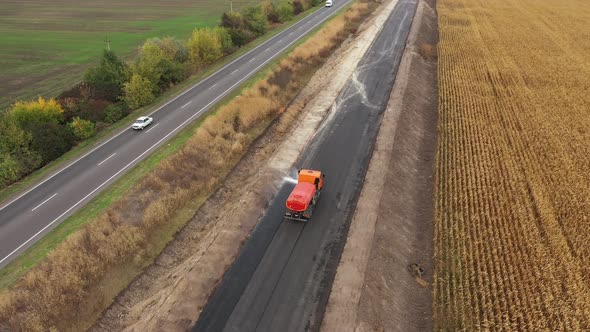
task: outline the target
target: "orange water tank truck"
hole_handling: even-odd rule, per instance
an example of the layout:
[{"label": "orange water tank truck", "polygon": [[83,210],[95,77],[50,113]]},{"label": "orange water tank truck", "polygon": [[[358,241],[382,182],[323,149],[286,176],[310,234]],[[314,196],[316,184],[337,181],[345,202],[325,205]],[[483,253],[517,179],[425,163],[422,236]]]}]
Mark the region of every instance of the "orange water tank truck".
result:
[{"label": "orange water tank truck", "polygon": [[318,201],[323,186],[325,175],[320,171],[305,169],[301,169],[298,173],[298,182],[287,199],[286,206],[285,218],[290,220],[307,221],[311,218],[314,208]]}]

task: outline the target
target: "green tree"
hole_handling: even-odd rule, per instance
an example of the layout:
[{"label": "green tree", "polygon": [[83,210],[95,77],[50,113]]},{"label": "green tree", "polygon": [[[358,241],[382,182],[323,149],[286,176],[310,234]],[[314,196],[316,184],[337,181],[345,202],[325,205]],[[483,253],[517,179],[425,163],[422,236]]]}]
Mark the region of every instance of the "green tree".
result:
[{"label": "green tree", "polygon": [[29,124],[27,130],[33,134],[33,139],[31,145],[31,149],[35,151],[41,155],[43,165],[48,163],[58,158],[71,149],[75,142],[74,136],[71,133],[66,125],[51,123],[34,122]]},{"label": "green tree", "polygon": [[64,111],[60,104],[56,100],[52,99],[47,100],[40,96],[36,101],[22,102],[16,102],[9,111],[10,116],[16,121],[21,128],[26,128],[27,123],[36,122],[54,123],[56,124],[63,123],[64,119]]},{"label": "green tree", "polygon": [[77,98],[69,97],[65,97],[67,98],[62,98],[58,101],[64,110],[64,121],[68,121],[80,112],[81,107]]},{"label": "green tree", "polygon": [[293,13],[294,15],[298,15],[299,14],[305,10],[304,5],[301,0],[295,0],[292,2],[293,8]]},{"label": "green tree", "polygon": [[171,86],[180,82],[186,78],[186,73],[185,66],[180,63],[166,59],[162,59],[158,65],[162,72],[160,79],[159,85],[161,90],[165,90]]},{"label": "green tree", "polygon": [[118,58],[114,52],[105,49],[101,58],[100,63],[97,67],[93,67],[87,70],[84,75],[84,81],[89,85],[94,88],[96,98],[105,99],[112,101],[116,101],[122,94],[122,89],[123,85],[128,79],[128,71],[126,65]]},{"label": "green tree", "polygon": [[151,84],[152,89],[155,93],[157,91],[162,73],[162,70],[159,65],[162,59],[164,59],[164,53],[157,43],[153,38],[145,42],[142,46],[133,67],[133,73],[147,79]]},{"label": "green tree", "polygon": [[69,129],[76,138],[80,140],[85,140],[93,136],[96,131],[96,127],[94,123],[88,120],[85,120],[78,117],[74,117],[68,125]]},{"label": "green tree", "polygon": [[221,22],[220,27],[227,28],[232,40],[232,44],[237,47],[240,47],[246,44],[250,41],[256,38],[255,34],[249,30],[247,28],[244,22],[244,18],[242,16],[239,12],[232,12],[228,13],[223,13]]},{"label": "green tree", "polygon": [[42,163],[44,164],[57,158],[70,149],[74,142],[73,137],[64,123],[64,111],[59,103],[57,103],[54,99],[46,100],[40,96],[36,101],[24,102],[18,102],[9,110],[8,115],[14,119],[20,128],[32,135],[31,150],[39,154],[42,158]]},{"label": "green tree", "polygon": [[268,29],[268,20],[262,11],[261,6],[249,6],[244,8],[242,12],[242,16],[244,20],[245,25],[249,30],[253,32],[258,36],[264,35]]},{"label": "green tree", "polygon": [[115,123],[126,115],[125,113],[122,105],[118,103],[119,104],[114,104],[108,105],[105,109],[104,120],[108,123]]},{"label": "green tree", "polygon": [[218,59],[223,55],[221,44],[214,31],[206,28],[194,29],[187,43],[187,47],[189,55],[189,59],[195,68],[199,68],[203,65],[208,64]]},{"label": "green tree", "polygon": [[293,17],[294,10],[292,5],[288,2],[282,2],[278,5],[277,10],[277,12],[279,17],[279,21],[281,22],[285,22],[291,20]]},{"label": "green tree", "polygon": [[226,55],[232,53],[234,50],[234,46],[233,44],[231,35],[228,28],[222,27],[215,27],[213,30],[221,46],[222,53]]},{"label": "green tree", "polygon": [[165,37],[162,39],[155,39],[156,44],[160,47],[163,53],[164,58],[170,61],[181,63],[185,63],[188,59],[188,55],[187,51],[185,47],[181,41],[173,37]]},{"label": "green tree", "polygon": [[271,0],[265,0],[261,2],[260,6],[263,13],[267,18],[269,22],[279,23],[279,17],[278,13],[274,4]]},{"label": "green tree", "polygon": [[6,114],[0,114],[0,188],[12,184],[39,167],[41,164],[42,159],[40,155],[31,149],[32,135],[20,128],[14,119]]},{"label": "green tree", "polygon": [[17,181],[21,176],[22,171],[19,166],[16,160],[12,155],[3,153],[0,152],[0,188],[3,188]]},{"label": "green tree", "polygon": [[220,25],[222,27],[235,30],[244,28],[244,21],[242,15],[238,12],[226,12],[224,13],[223,13]]},{"label": "green tree", "polygon": [[147,79],[138,74],[134,74],[129,82],[124,84],[124,100],[130,108],[135,109],[148,104],[154,100],[154,96],[152,90],[152,83]]}]

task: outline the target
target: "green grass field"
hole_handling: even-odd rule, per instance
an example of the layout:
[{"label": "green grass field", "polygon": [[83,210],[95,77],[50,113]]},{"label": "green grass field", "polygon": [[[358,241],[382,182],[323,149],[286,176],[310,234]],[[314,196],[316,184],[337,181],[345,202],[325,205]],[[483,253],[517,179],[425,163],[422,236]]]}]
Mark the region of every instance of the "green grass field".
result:
[{"label": "green grass field", "polygon": [[[214,26],[218,23],[223,12],[229,10],[230,0],[168,0],[164,1],[150,0],[110,0],[74,2],[70,0],[54,0],[50,2],[39,0],[22,1],[18,0],[0,0],[0,83],[0,109],[5,109],[16,100],[26,100],[38,96],[53,97],[80,80],[85,69],[96,62],[106,46],[107,35],[112,49],[120,56],[128,57],[134,52],[135,48],[148,38],[168,36],[186,38],[195,27]],[[245,5],[258,3],[258,0],[233,0],[233,9],[238,10]]]}]

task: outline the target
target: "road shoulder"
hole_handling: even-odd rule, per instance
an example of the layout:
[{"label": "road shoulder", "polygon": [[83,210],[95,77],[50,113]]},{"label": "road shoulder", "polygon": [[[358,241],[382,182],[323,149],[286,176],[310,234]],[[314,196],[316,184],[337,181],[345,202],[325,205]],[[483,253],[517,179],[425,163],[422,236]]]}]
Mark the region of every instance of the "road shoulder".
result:
[{"label": "road shoulder", "polygon": [[436,62],[432,48],[436,43],[436,16],[433,1],[420,1],[387,109],[384,114],[376,144],[333,285],[321,331],[413,331],[432,330],[432,296],[433,250],[432,243],[434,208],[432,196],[436,137],[437,107]]}]

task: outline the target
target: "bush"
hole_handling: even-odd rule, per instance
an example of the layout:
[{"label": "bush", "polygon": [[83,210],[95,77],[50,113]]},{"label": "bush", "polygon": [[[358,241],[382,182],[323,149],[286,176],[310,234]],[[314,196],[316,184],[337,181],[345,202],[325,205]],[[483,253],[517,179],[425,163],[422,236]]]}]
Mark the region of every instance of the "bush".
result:
[{"label": "bush", "polygon": [[265,0],[261,2],[261,8],[263,13],[266,17],[269,22],[277,23],[281,22],[279,20],[279,16],[275,6],[273,2],[269,0]]},{"label": "bush", "polygon": [[33,139],[31,143],[31,149],[41,155],[42,160],[42,164],[46,164],[58,158],[71,149],[75,142],[74,137],[69,130],[66,125],[53,123],[39,122],[32,122],[27,125],[27,129],[32,135]]},{"label": "bush", "polygon": [[57,98],[57,100],[60,100],[70,98],[79,99],[81,96],[80,90],[82,85],[87,85],[89,84],[83,82],[78,84],[67,90],[61,92]]},{"label": "bush", "polygon": [[121,104],[112,104],[108,105],[105,109],[104,116],[104,121],[111,124],[116,122],[121,119],[126,115]]},{"label": "bush", "polygon": [[11,184],[17,181],[20,177],[23,172],[19,166],[16,159],[11,154],[5,153],[7,154],[1,153],[0,156],[0,188]]},{"label": "bush", "polygon": [[162,59],[158,65],[162,72],[159,83],[160,90],[164,90],[182,81],[187,77],[185,67],[183,64],[168,60],[169,59]]},{"label": "bush", "polygon": [[95,94],[94,89],[90,84],[85,82],[81,82],[70,89],[62,92],[57,98],[57,100],[64,109],[65,119],[66,122],[73,117],[79,108],[79,104],[85,103],[94,98]]},{"label": "bush", "polygon": [[179,40],[173,37],[166,37],[162,39],[157,38],[153,38],[154,43],[159,46],[163,53],[163,57],[168,60],[173,62],[182,63],[186,62],[188,59],[188,53],[183,43]]},{"label": "bush", "polygon": [[24,102],[17,102],[9,111],[6,115],[13,119],[19,127],[26,132],[31,134],[32,138],[30,145],[31,150],[35,152],[41,156],[43,165],[57,158],[67,151],[72,147],[74,141],[72,136],[67,128],[64,124],[64,111],[59,103],[57,103],[54,99],[46,100],[40,96],[36,101]]},{"label": "bush", "polygon": [[160,80],[162,74],[162,70],[159,65],[164,57],[164,53],[157,43],[155,39],[150,39],[141,46],[140,51],[132,68],[132,72],[146,79],[151,83],[152,92],[158,92]]},{"label": "bush", "polygon": [[69,128],[73,135],[79,140],[85,140],[93,136],[95,133],[96,128],[94,123],[90,121],[82,119],[76,116],[68,125]]},{"label": "bush", "polygon": [[75,116],[80,112],[80,106],[78,100],[78,98],[71,97],[67,97],[65,98],[59,99],[59,103],[62,107],[64,111],[64,122],[68,122]]},{"label": "bush", "polygon": [[235,46],[239,47],[243,46],[256,38],[256,35],[252,32],[246,29],[230,29],[229,31],[232,41],[232,42]]},{"label": "bush", "polygon": [[128,80],[128,73],[126,65],[111,51],[105,50],[103,53],[99,66],[87,70],[84,75],[84,81],[94,88],[94,98],[105,99],[112,101],[116,101],[122,94],[123,83]]},{"label": "bush", "polygon": [[304,10],[304,6],[301,0],[294,0],[292,4],[293,4],[293,14],[296,15],[297,15],[303,12]]},{"label": "bush", "polygon": [[242,29],[244,26],[244,21],[241,14],[237,12],[228,12],[230,13],[224,12],[226,13],[223,13],[221,21],[220,26],[223,27],[230,29]]},{"label": "bush", "polygon": [[129,258],[131,254],[137,251],[143,239],[137,228],[124,224],[109,216],[103,216],[93,223],[88,225],[62,243],[58,249],[50,253],[45,262],[29,273],[20,281],[18,290],[11,292],[0,304],[0,317],[2,321],[0,328],[12,331],[57,331],[56,326],[64,326],[64,321],[68,322],[76,319],[76,309],[88,296],[87,287],[98,280],[108,268]]},{"label": "bush", "polygon": [[124,95],[123,99],[127,104],[130,108],[135,109],[148,104],[152,102],[155,98],[152,92],[152,84],[148,79],[141,76],[137,74],[134,74],[129,82],[124,84]]},{"label": "bush", "polygon": [[234,50],[234,46],[233,44],[231,35],[228,28],[222,27],[215,27],[213,30],[221,46],[222,53],[225,55],[232,53]]},{"label": "bush", "polygon": [[218,59],[223,55],[222,51],[222,47],[215,30],[204,28],[193,30],[191,36],[187,42],[187,47],[190,61],[195,68],[199,68],[203,65],[208,64]]},{"label": "bush", "polygon": [[30,148],[32,137],[31,133],[27,133],[21,128],[17,124],[12,118],[5,114],[0,114],[0,187],[4,187],[17,181],[23,176],[31,172],[39,167],[42,160],[41,156]]},{"label": "bush", "polygon": [[248,30],[252,31],[258,36],[263,35],[268,29],[268,22],[267,18],[262,11],[261,6],[248,6],[243,9],[242,16],[244,20],[244,23]]},{"label": "bush", "polygon": [[283,2],[281,3],[280,3],[277,9],[278,17],[280,22],[285,22],[291,20],[293,17],[294,9],[292,5],[288,2]]},{"label": "bush", "polygon": [[77,116],[83,119],[88,120],[92,122],[97,122],[103,120],[105,116],[106,107],[112,103],[106,100],[101,100],[97,99],[97,100],[92,99],[84,102],[79,105],[80,109]]},{"label": "bush", "polygon": [[187,48],[179,41],[172,37],[167,37],[163,39],[155,38],[147,40],[140,49],[140,53],[133,67],[133,72],[149,80],[152,85],[152,92],[157,93],[167,89],[172,85],[176,84],[185,79],[187,75],[186,68],[182,63],[186,62],[189,57]]},{"label": "bush", "polygon": [[60,104],[56,100],[52,99],[47,100],[40,96],[36,101],[20,102],[15,103],[9,111],[10,116],[23,128],[26,127],[27,123],[34,122],[45,122],[58,124],[64,122],[64,111]]}]

